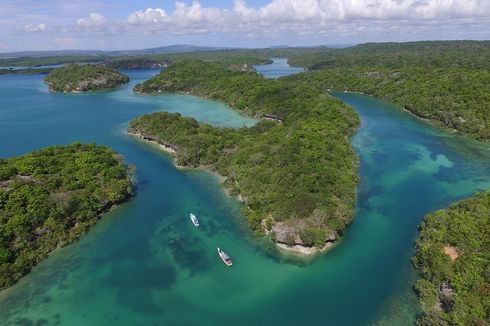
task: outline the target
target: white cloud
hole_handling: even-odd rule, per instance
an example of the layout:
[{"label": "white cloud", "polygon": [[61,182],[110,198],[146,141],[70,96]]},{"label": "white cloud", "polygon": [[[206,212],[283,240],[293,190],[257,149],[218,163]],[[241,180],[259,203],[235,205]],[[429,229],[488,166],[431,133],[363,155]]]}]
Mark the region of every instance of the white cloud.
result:
[{"label": "white cloud", "polygon": [[107,30],[108,26],[108,22],[106,18],[100,13],[96,12],[92,12],[94,13],[90,13],[88,17],[80,19],[77,21],[76,28],[81,31],[88,32],[103,32]]},{"label": "white cloud", "polygon": [[[173,35],[211,33],[222,33],[259,36],[266,35],[290,34],[299,36],[312,34],[327,35],[334,33],[366,33],[376,30],[381,30],[386,26],[393,26],[402,31],[410,28],[410,32],[425,31],[426,26],[455,26],[464,20],[465,28],[477,25],[479,29],[490,21],[490,0],[273,0],[260,7],[249,7],[244,0],[235,0],[232,8],[204,7],[198,0],[190,3],[176,1],[174,10],[170,13],[160,8],[148,8],[136,11],[128,15],[126,19],[110,20],[98,12],[91,13],[88,17],[79,19],[74,26],[66,26],[55,29],[59,31],[90,33],[113,33],[144,34],[165,33]],[[49,30],[45,24],[24,26],[23,32],[37,33]]]},{"label": "white cloud", "polygon": [[158,8],[155,9],[151,8],[147,8],[147,9],[134,12],[127,18],[127,23],[134,26],[151,25],[156,25],[164,23],[169,21],[170,19],[166,14],[165,10]]},{"label": "white cloud", "polygon": [[232,32],[257,34],[274,32],[280,30],[286,30],[299,34],[321,32],[332,27],[332,25],[347,24],[358,21],[368,21],[372,23],[389,21],[400,24],[400,20],[419,21],[424,21],[428,20],[446,22],[450,20],[467,18],[482,19],[490,20],[490,0],[484,0],[273,0],[261,7],[257,8],[249,7],[244,0],[236,0],[231,10],[212,7],[203,7],[197,0],[189,4],[177,1],[173,13],[167,13],[162,9],[157,8],[138,11],[130,15],[126,21],[121,22],[126,31],[132,31],[167,32],[177,34],[185,33],[218,32]]},{"label": "white cloud", "polygon": [[41,24],[33,25],[25,25],[21,31],[21,32],[30,33],[43,33],[48,31],[48,29],[47,24],[43,23],[39,23]]},{"label": "white cloud", "polygon": [[128,32],[168,32],[175,34],[200,33],[210,31],[218,31],[232,22],[230,11],[214,7],[203,7],[198,1],[194,1],[190,4],[177,1],[175,4],[175,9],[170,15],[160,8],[149,8],[132,13],[126,20],[121,22],[121,27]]}]

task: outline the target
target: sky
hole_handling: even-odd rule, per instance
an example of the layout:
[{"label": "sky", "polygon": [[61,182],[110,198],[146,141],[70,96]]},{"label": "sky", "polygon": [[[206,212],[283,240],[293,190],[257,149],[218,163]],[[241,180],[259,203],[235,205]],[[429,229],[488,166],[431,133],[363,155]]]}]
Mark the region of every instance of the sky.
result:
[{"label": "sky", "polygon": [[490,39],[490,0],[234,0],[223,1],[213,0],[188,1],[150,0],[0,0],[0,52],[35,50],[90,49],[115,50],[148,48],[176,44],[190,44],[204,46],[249,47],[264,47],[281,45],[304,46],[393,41],[472,39],[479,40]]}]

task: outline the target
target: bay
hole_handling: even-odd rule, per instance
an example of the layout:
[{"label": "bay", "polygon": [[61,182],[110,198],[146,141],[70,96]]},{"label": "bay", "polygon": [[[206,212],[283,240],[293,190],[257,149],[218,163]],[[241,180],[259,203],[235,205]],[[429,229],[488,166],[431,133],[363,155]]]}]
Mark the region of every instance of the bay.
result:
[{"label": "bay", "polygon": [[[416,298],[411,288],[416,275],[410,262],[418,224],[426,213],[481,190],[490,189],[490,146],[442,132],[385,102],[360,94],[338,93],[334,95],[353,106],[360,116],[363,124],[351,141],[361,160],[356,217],[339,244],[328,253],[312,259],[277,255],[272,245],[251,235],[240,214],[241,204],[223,192],[214,176],[201,171],[177,170],[168,155],[124,133],[128,121],[139,115],[160,110],[178,112],[215,125],[235,127],[254,124],[254,120],[241,116],[220,103],[178,94],[148,96],[132,94],[131,85],[155,75],[156,70],[127,71],[132,83],[115,91],[84,94],[50,94],[42,83],[42,76],[0,76],[0,158],[19,155],[41,147],[78,141],[95,142],[113,147],[125,156],[127,163],[137,165],[137,193],[132,200],[108,214],[79,242],[56,251],[13,287],[0,294],[0,324],[7,325],[43,323],[49,325],[192,325],[249,324],[290,325],[300,324],[363,325],[376,323],[394,325],[412,324],[418,311]],[[226,268],[216,255],[216,245],[222,247],[234,260],[233,268]],[[285,73],[283,63],[277,62],[260,70],[272,78]],[[188,217],[190,210],[198,214],[202,226],[195,228]]]}]

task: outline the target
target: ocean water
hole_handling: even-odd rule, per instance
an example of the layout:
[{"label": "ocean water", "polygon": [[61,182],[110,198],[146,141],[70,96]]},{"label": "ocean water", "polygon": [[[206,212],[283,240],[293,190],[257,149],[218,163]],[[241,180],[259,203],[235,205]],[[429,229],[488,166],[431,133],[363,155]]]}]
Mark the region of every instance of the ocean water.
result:
[{"label": "ocean water", "polygon": [[[0,294],[0,325],[197,325],[298,325],[366,325],[370,324],[411,325],[418,311],[416,298],[411,289],[416,274],[410,264],[417,227],[424,214],[478,191],[490,188],[490,146],[438,131],[388,103],[363,95],[342,93],[335,95],[354,107],[361,117],[362,125],[351,141],[361,160],[358,205],[354,221],[339,244],[328,253],[312,259],[278,254],[271,242],[253,237],[240,215],[241,204],[225,194],[214,176],[202,171],[175,169],[169,156],[151,145],[141,142],[124,133],[129,120],[138,115],[159,110],[178,112],[215,125],[236,127],[253,124],[254,120],[243,117],[219,103],[182,95],[133,95],[130,85],[114,91],[85,94],[50,94],[42,83],[42,76],[0,76],[0,157],[19,155],[40,147],[81,141],[109,145],[124,155],[127,163],[137,165],[137,193],[132,200],[107,214],[77,243],[55,251],[17,284]],[[158,70],[127,71],[133,83],[149,78]],[[234,266],[228,269],[216,255],[216,246],[221,246],[234,260]],[[195,228],[188,217],[190,211],[198,214],[202,226]],[[268,76],[275,77],[274,64],[267,67]]]},{"label": "ocean water", "polygon": [[304,68],[300,67],[292,67],[288,65],[286,58],[273,58],[273,63],[265,65],[253,65],[257,72],[262,74],[268,78],[277,78],[293,74],[304,72]]}]

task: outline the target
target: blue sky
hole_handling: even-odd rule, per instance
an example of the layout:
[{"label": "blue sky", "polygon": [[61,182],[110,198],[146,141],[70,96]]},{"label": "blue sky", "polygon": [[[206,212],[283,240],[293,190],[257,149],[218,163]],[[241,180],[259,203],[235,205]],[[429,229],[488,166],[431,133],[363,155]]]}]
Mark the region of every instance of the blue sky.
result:
[{"label": "blue sky", "polygon": [[131,49],[155,47],[173,44],[188,44],[218,46],[263,47],[274,45],[298,45],[302,46],[339,43],[358,43],[372,41],[401,41],[443,39],[490,39],[490,0],[231,0],[227,1],[209,0],[193,1],[143,0],[139,1],[121,0],[0,0],[0,52],[28,50],[83,49]]}]

